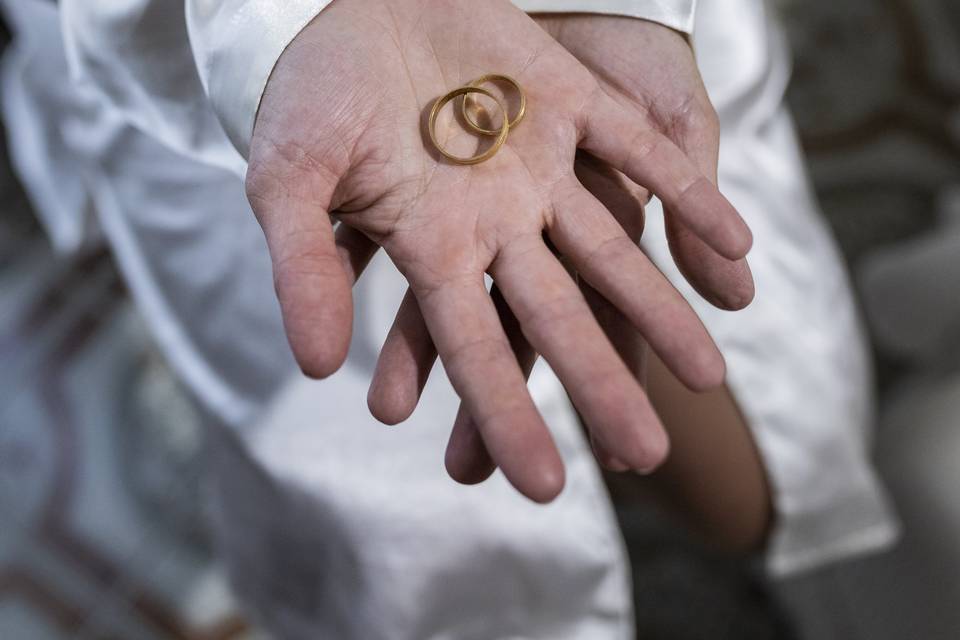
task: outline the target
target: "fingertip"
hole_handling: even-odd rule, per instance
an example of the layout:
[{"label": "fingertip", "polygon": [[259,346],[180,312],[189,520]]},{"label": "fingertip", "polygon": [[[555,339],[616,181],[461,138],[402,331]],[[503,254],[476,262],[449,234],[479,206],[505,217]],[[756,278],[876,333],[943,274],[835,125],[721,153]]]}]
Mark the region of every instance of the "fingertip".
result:
[{"label": "fingertip", "polygon": [[372,416],[385,425],[393,426],[408,420],[415,410],[419,399],[415,391],[411,392],[409,385],[398,384],[375,373],[367,395],[367,406]]},{"label": "fingertip", "polygon": [[723,356],[714,344],[709,348],[702,348],[697,351],[692,358],[692,364],[687,370],[683,378],[683,382],[692,392],[705,392],[714,390],[724,385],[726,373],[726,364]]},{"label": "fingertip", "polygon": [[513,441],[510,451],[503,451],[504,442],[500,443],[501,447],[499,452],[490,446],[491,459],[497,463],[512,486],[529,499],[540,504],[550,503],[560,495],[565,485],[565,471],[562,459],[545,426],[542,430],[528,435],[534,436],[523,442]]},{"label": "fingertip", "polygon": [[629,465],[613,455],[604,447],[591,435],[591,444],[596,458],[602,467],[607,470],[613,472],[624,472],[630,470]]},{"label": "fingertip", "polygon": [[533,501],[539,504],[548,504],[556,499],[562,492],[565,485],[565,471],[562,464],[551,464],[544,465],[536,472],[535,477],[531,478],[529,486],[522,488],[518,487],[523,494]]},{"label": "fingertip", "polygon": [[408,419],[416,410],[420,397],[436,358],[436,352],[413,294],[408,290],[380,352],[367,397],[368,408],[376,419],[388,425],[395,425]]},{"label": "fingertip", "polygon": [[470,486],[480,484],[488,479],[496,469],[495,465],[475,460],[468,460],[456,453],[451,453],[449,446],[445,458],[445,467],[449,476],[455,481],[460,484]]},{"label": "fingertip", "polygon": [[757,292],[753,285],[752,279],[744,288],[733,296],[727,299],[727,311],[741,311],[753,304],[753,300],[756,296]]},{"label": "fingertip", "polygon": [[[714,211],[701,211],[701,219],[708,220],[712,218],[718,222],[722,220],[715,249],[728,260],[737,261],[744,259],[752,249],[753,243],[753,234],[746,222],[731,202],[710,183],[705,183],[703,188],[713,190],[715,204],[711,207]],[[711,224],[707,223],[707,234]],[[710,202],[705,197],[704,202]]]},{"label": "fingertip", "polygon": [[478,431],[461,406],[458,412],[446,451],[444,462],[449,476],[458,483],[466,485],[476,485],[488,479],[496,469],[496,465],[492,460],[486,448]]},{"label": "fingertip", "polygon": [[630,470],[630,466],[616,458],[608,457],[602,459],[598,458],[603,468],[609,471],[619,473],[625,472]]},{"label": "fingertip", "polygon": [[621,431],[618,436],[609,432],[597,431],[594,449],[602,465],[612,471],[631,471],[641,474],[647,474],[659,467],[668,456],[670,447],[669,437],[659,417],[647,399],[643,398],[626,408],[622,420],[629,421],[628,431]]},{"label": "fingertip", "polygon": [[304,361],[298,363],[301,373],[308,378],[316,380],[322,380],[328,378],[338,371],[342,364],[336,365],[326,362]]},{"label": "fingertip", "polygon": [[338,371],[344,364],[348,355],[350,339],[349,330],[344,338],[333,339],[329,336],[318,337],[312,340],[297,340],[291,336],[290,344],[296,361],[302,373],[312,379],[321,380],[329,377]]},{"label": "fingertip", "polygon": [[492,454],[510,483],[522,494],[534,502],[541,504],[550,503],[560,495],[565,485],[565,471],[563,462],[548,432],[544,431],[547,436],[534,446],[523,446],[509,455]]},{"label": "fingertip", "polygon": [[732,204],[708,179],[701,177],[685,190],[677,203],[670,208],[678,213],[689,227],[720,255],[731,261],[737,261],[746,257],[753,245],[753,233],[740,214]]},{"label": "fingertip", "polygon": [[726,362],[721,352],[702,324],[690,324],[682,331],[678,330],[679,335],[688,336],[684,342],[671,344],[667,350],[659,352],[660,357],[681,383],[693,392],[704,392],[713,390],[723,385],[726,374]]},{"label": "fingertip", "polygon": [[688,277],[688,280],[699,294],[713,306],[721,310],[732,312],[740,311],[748,307],[753,301],[755,297],[755,285],[748,272],[747,278],[740,278],[733,281],[727,281],[711,285],[700,282],[693,277]]},{"label": "fingertip", "polygon": [[753,244],[753,235],[751,229],[735,210],[736,222],[731,225],[730,239],[727,241],[729,252],[726,257],[731,260],[740,260],[746,257],[752,248]]},{"label": "fingertip", "polygon": [[740,282],[738,287],[736,287],[726,299],[727,306],[727,310],[732,311],[737,311],[742,310],[749,306],[754,300],[756,291],[754,282],[752,277]]},{"label": "fingertip", "polygon": [[738,311],[750,305],[755,297],[755,283],[749,263],[746,259],[731,261],[723,257],[696,235],[673,215],[667,215],[665,222],[670,250],[676,264],[683,276],[698,294],[714,306],[724,311]]},{"label": "fingertip", "polygon": [[340,369],[346,360],[350,346],[353,318],[352,291],[342,274],[324,275],[309,273],[298,273],[292,269],[284,269],[275,276],[275,285],[282,312],[284,329],[295,359],[302,372],[309,378],[325,379]]},{"label": "fingertip", "polygon": [[663,427],[658,424],[656,429],[650,431],[644,438],[642,449],[642,459],[639,464],[633,466],[637,473],[644,475],[652,473],[657,469],[665,462],[669,455],[670,449],[670,442],[667,433]]},{"label": "fingertip", "polygon": [[384,399],[383,396],[372,397],[368,392],[368,407],[373,417],[383,424],[389,426],[394,426],[402,423],[410,419],[416,408],[417,404],[417,399],[399,398]]},{"label": "fingertip", "polygon": [[723,224],[722,231],[710,241],[711,246],[723,257],[731,261],[738,261],[744,259],[751,250],[753,243],[753,237],[752,232],[736,211],[731,209],[730,220]]}]

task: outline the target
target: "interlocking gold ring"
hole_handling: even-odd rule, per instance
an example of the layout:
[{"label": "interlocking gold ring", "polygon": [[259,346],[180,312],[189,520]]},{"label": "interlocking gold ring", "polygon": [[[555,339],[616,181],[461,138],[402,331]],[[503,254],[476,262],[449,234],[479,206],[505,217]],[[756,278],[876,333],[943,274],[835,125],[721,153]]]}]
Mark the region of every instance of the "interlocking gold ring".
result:
[{"label": "interlocking gold ring", "polygon": [[[520,104],[518,112],[514,119],[508,123],[509,128],[514,128],[523,120],[526,110],[526,97],[524,91],[516,80],[509,76],[502,74],[486,74],[470,82],[464,86],[471,87],[480,87],[486,83],[496,81],[502,81],[514,86],[520,97]],[[461,106],[462,114],[468,125],[476,132],[486,135],[497,135],[500,131],[487,129],[478,124],[469,112],[466,95]]]},{"label": "interlocking gold ring", "polygon": [[[473,165],[481,163],[493,157],[505,143],[510,130],[510,126],[506,107],[489,91],[479,87],[465,86],[451,91],[436,101],[431,111],[428,122],[428,130],[431,141],[437,150],[445,157],[456,164],[463,165]],[[499,131],[492,134],[498,134],[497,138],[489,149],[483,153],[469,158],[464,158],[453,155],[443,148],[437,139],[436,132],[436,120],[443,107],[454,99],[474,93],[487,96],[497,104],[502,114],[503,122]]]}]

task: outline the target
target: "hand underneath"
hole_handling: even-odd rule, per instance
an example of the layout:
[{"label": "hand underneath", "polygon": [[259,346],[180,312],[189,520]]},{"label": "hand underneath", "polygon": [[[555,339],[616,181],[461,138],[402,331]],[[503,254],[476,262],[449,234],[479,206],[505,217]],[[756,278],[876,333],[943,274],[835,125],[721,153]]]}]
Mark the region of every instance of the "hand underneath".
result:
[{"label": "hand underneath", "polygon": [[[681,149],[701,174],[716,184],[720,137],[719,123],[698,69],[692,48],[686,36],[657,23],[632,18],[578,14],[557,16],[537,16],[538,23],[593,73],[604,92],[642,117],[645,124]],[[752,301],[754,292],[752,276],[745,259],[733,260],[715,251],[684,223],[684,216],[672,211],[667,201],[665,224],[669,245],[676,264],[689,282],[701,295],[717,307],[728,310],[741,310]],[[650,197],[648,185],[632,185],[622,174],[619,181],[643,203]],[[584,182],[595,183],[587,176]],[[591,171],[584,167],[583,175]]]},{"label": "hand underneath", "polygon": [[[743,222],[694,162],[649,123],[644,113],[606,92],[593,74],[529,18],[504,0],[477,3],[466,0],[337,0],[297,37],[278,62],[263,98],[251,146],[247,193],[268,240],[285,326],[294,354],[306,373],[320,377],[333,373],[345,359],[352,319],[351,286],[374,242],[385,250],[411,286],[391,336],[408,354],[435,348],[491,458],[521,492],[540,502],[554,498],[564,481],[558,453],[526,389],[524,374],[500,319],[507,305],[529,345],[550,361],[599,444],[630,468],[647,471],[658,464],[666,453],[666,438],[641,388],[598,325],[593,313],[552,248],[641,332],[680,378],[696,388],[719,384],[724,370],[722,358],[692,310],[640,251],[615,218],[578,180],[573,166],[578,147],[656,193],[688,231],[727,259],[740,260],[750,247],[750,235]],[[440,161],[423,136],[423,116],[438,96],[486,72],[507,73],[520,82],[529,96],[528,116],[493,160],[471,168]],[[420,390],[381,385],[385,400],[378,415],[389,420],[413,405]],[[470,138],[451,120],[443,125],[440,136],[451,148],[463,150]],[[492,297],[484,288],[483,273],[492,275],[500,292]],[[398,351],[385,348],[379,369],[398,370],[388,362]],[[341,223],[335,235],[330,216]]]}]

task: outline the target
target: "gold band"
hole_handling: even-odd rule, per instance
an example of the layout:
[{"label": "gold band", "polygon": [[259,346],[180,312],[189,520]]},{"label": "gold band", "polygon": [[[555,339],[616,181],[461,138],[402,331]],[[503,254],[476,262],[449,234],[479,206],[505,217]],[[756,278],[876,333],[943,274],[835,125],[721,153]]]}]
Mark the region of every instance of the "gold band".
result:
[{"label": "gold band", "polygon": [[[436,101],[431,111],[428,122],[428,131],[431,141],[437,150],[445,157],[456,164],[463,165],[473,165],[481,163],[493,157],[505,143],[510,129],[510,125],[507,111],[503,104],[489,91],[479,87],[469,86],[464,86],[451,91]],[[503,122],[499,131],[494,131],[488,134],[498,136],[490,148],[483,153],[469,158],[464,158],[453,155],[441,146],[436,136],[436,120],[443,107],[450,102],[460,96],[465,96],[470,94],[479,94],[487,96],[496,103],[503,116]]]},{"label": "gold band", "polygon": [[[526,110],[526,97],[524,92],[518,82],[511,77],[503,74],[486,74],[472,81],[464,86],[471,87],[481,87],[483,84],[496,81],[506,82],[514,87],[520,97],[520,106],[517,114],[508,124],[509,128],[515,127],[523,120]],[[469,112],[466,94],[461,106],[462,114],[466,122],[472,129],[478,133],[491,136],[498,135],[499,131],[487,129],[478,124]],[[504,109],[505,118],[506,120],[506,112]]]}]

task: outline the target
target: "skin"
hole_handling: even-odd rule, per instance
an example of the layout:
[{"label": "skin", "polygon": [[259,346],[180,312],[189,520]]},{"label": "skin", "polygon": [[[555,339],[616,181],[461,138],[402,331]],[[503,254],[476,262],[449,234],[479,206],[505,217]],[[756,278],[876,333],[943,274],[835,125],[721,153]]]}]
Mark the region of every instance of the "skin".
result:
[{"label": "skin", "polygon": [[[770,490],[761,458],[746,423],[728,387],[698,393],[690,390],[654,355],[648,354],[642,335],[633,328],[627,318],[582,280],[580,286],[598,321],[631,370],[642,381],[671,441],[671,454],[647,480],[634,474],[607,474],[607,482],[616,501],[655,501],[718,549],[740,553],[756,551],[764,545],[773,520]],[[701,80],[689,43],[682,35],[654,23],[626,18],[580,15],[538,16],[538,23],[591,70],[608,92],[646,112],[648,123],[676,143],[712,180],[716,180],[719,134],[716,117]],[[752,279],[745,260],[729,261],[715,253],[669,216],[666,227],[672,252],[683,273],[703,296],[720,308],[737,309],[747,305],[753,296]],[[426,330],[406,330],[415,323],[409,311],[399,314],[409,340],[403,342],[392,334],[384,347],[385,356],[372,387],[370,404],[390,407],[390,399],[378,389],[400,388],[413,398],[428,375],[434,354]],[[615,217],[630,237],[638,241],[643,231],[643,205],[651,194],[608,166],[582,154],[575,167],[580,180]],[[451,477],[468,484],[484,481],[496,468],[468,414],[462,408],[457,417],[446,458]],[[494,300],[521,367],[528,376],[537,357],[499,293],[494,290]],[[630,468],[592,438],[598,461],[610,471],[625,471]],[[415,402],[400,403],[395,409],[402,416],[415,406]]]},{"label": "skin", "polygon": [[653,500],[699,535],[706,544],[722,550],[743,553],[759,551],[765,544],[774,519],[771,492],[763,463],[747,425],[734,397],[726,387],[703,393],[694,393],[681,384],[656,357],[651,357],[649,365],[647,390],[656,409],[667,428],[672,442],[671,455],[655,473],[645,478],[623,473],[608,482],[623,500]]},{"label": "skin", "polygon": [[[631,359],[640,338],[617,338],[623,358],[607,335],[642,335],[678,379],[695,390],[716,387],[724,378],[723,358],[691,308],[635,245],[643,206],[647,192],[661,197],[669,211],[672,247],[686,275],[713,300],[732,308],[747,303],[753,291],[743,259],[753,240],[744,222],[716,188],[713,173],[656,125],[641,102],[611,91],[611,86],[536,23],[506,1],[428,0],[337,0],[302,32],[279,60],[264,95],[251,145],[246,191],[269,244],[287,336],[305,373],[320,378],[336,372],[346,357],[352,320],[351,285],[378,246],[384,249],[411,286],[383,352],[369,400],[375,415],[391,423],[410,414],[437,352],[463,404],[454,435],[464,432],[474,443],[464,448],[500,467],[517,489],[535,501],[551,501],[563,489],[563,464],[525,386],[526,363],[538,352],[551,363],[586,423],[602,461],[643,472],[652,470],[666,458],[667,436],[635,374],[639,364]],[[471,168],[444,163],[425,141],[422,123],[435,98],[493,69],[514,76],[527,91],[530,114],[494,159]],[[440,123],[440,139],[454,151],[470,153],[470,137],[451,119]],[[484,287],[483,274],[491,274],[498,290],[491,296]],[[586,298],[568,269],[593,290]],[[597,322],[607,308],[606,334]]]}]

